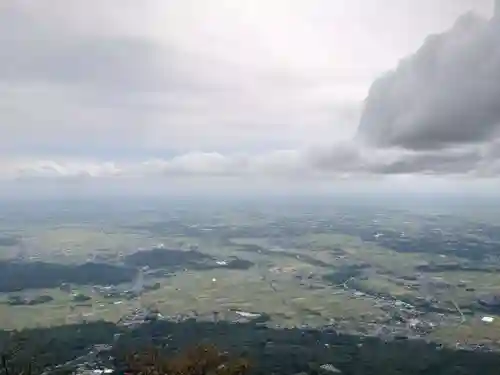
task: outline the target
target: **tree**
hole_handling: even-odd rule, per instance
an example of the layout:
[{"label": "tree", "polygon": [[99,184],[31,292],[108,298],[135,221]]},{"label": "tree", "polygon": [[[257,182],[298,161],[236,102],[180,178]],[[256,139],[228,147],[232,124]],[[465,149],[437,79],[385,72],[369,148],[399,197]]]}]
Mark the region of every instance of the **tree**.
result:
[{"label": "tree", "polygon": [[152,348],[140,353],[134,353],[126,358],[127,368],[126,373],[137,375],[161,375],[165,374],[172,375],[245,375],[249,369],[249,364],[247,360],[243,358],[230,359],[226,354],[219,351],[215,346],[207,345],[199,345],[192,348],[190,348],[171,358],[166,357],[160,353],[158,349]]}]

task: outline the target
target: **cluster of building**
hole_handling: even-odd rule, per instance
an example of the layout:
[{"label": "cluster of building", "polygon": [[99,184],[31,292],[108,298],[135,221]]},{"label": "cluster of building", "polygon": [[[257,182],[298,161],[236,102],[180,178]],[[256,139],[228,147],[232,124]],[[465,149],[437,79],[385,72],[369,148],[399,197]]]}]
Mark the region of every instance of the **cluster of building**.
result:
[{"label": "cluster of building", "polygon": [[158,311],[154,309],[142,308],[143,307],[132,310],[132,312],[122,317],[117,323],[120,326],[126,327],[131,329],[136,328],[141,325],[146,323],[165,319],[165,317]]}]

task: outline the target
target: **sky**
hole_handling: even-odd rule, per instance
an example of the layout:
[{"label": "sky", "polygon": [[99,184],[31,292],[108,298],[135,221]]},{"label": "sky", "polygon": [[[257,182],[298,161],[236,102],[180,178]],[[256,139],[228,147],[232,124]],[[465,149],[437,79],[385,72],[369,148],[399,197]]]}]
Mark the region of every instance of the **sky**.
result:
[{"label": "sky", "polygon": [[23,186],[33,190],[47,184],[67,188],[86,184],[98,189],[109,185],[121,189],[161,186],[246,189],[298,187],[327,190],[343,184],[348,190],[355,186],[437,189],[462,187],[496,189],[500,160],[500,16],[494,17],[494,0],[141,0],[72,0],[14,0],[0,3],[0,180],[4,186]]}]

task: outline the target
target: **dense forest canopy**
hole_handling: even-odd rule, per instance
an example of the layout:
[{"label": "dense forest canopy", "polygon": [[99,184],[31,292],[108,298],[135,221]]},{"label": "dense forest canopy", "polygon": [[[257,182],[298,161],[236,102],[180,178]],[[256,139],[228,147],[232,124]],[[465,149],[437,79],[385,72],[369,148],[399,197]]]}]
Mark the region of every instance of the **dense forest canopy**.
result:
[{"label": "dense forest canopy", "polygon": [[38,369],[54,366],[84,355],[96,344],[114,344],[110,352],[102,353],[102,363],[115,367],[121,374],[130,369],[130,354],[151,352],[152,347],[159,358],[176,358],[187,348],[199,345],[214,345],[234,358],[241,358],[250,364],[250,374],[273,374],[320,373],[322,365],[329,364],[344,374],[385,375],[439,374],[497,375],[500,367],[500,356],[496,353],[461,351],[453,350],[421,341],[396,341],[386,342],[380,339],[338,334],[332,330],[271,329],[254,324],[204,323],[189,320],[178,323],[163,321],[151,322],[131,331],[121,329],[111,323],[100,322],[12,332],[0,331],[0,347],[8,359],[9,367],[18,369],[24,368],[30,363]]}]

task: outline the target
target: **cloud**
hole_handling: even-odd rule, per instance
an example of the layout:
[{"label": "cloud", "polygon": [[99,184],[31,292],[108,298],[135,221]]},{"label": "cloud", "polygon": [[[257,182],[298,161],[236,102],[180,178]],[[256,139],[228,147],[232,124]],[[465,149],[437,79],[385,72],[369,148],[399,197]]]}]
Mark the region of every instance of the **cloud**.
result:
[{"label": "cloud", "polygon": [[498,157],[500,147],[492,146],[486,148],[477,146],[451,148],[444,150],[416,151],[397,148],[367,148],[355,142],[342,142],[335,146],[306,148],[302,150],[280,150],[255,154],[223,154],[215,152],[194,152],[163,159],[153,159],[136,162],[120,162],[49,160],[42,161],[32,160],[4,160],[0,165],[0,175],[4,178],[25,180],[35,178],[82,179],[117,178],[146,179],[167,178],[175,180],[205,177],[214,178],[239,178],[266,179],[272,181],[317,181],[323,179],[336,179],[340,178],[420,174],[425,175],[466,175],[482,177],[491,177],[500,171],[500,163]]},{"label": "cloud", "polygon": [[52,179],[55,178],[91,178],[114,177],[121,175],[123,171],[112,162],[62,162],[58,162],[51,160],[36,161],[16,163],[9,166],[9,173],[5,173],[5,169],[3,170],[4,174],[17,179],[46,178]]},{"label": "cloud", "polygon": [[[500,76],[500,19],[497,15],[489,21],[470,12],[459,17],[451,29],[443,33],[429,36],[417,52],[401,61],[395,70],[386,73],[373,83],[366,99],[355,139],[361,150],[372,150],[372,164],[366,164],[372,173],[396,175],[401,174],[461,175],[475,178],[496,177],[500,172]],[[383,160],[375,155],[384,155]]]},{"label": "cloud", "polygon": [[105,36],[79,33],[68,28],[60,29],[58,23],[51,24],[47,19],[41,18],[18,3],[13,2],[2,6],[0,16],[0,80],[4,85],[26,84],[31,83],[69,86],[74,85],[97,88],[101,90],[157,90],[175,84],[175,74],[167,64],[169,60],[176,58],[175,54],[164,46],[142,37],[122,36]]},{"label": "cloud", "polygon": [[[357,139],[353,139],[370,82],[430,30],[439,31],[458,13],[479,0],[443,0],[444,13],[434,12],[435,1],[386,0],[388,12],[380,18],[378,5],[367,5],[363,0],[294,2],[276,0],[266,3],[218,0],[208,3],[191,0],[147,0],[138,5],[131,1],[102,3],[94,0],[69,2],[54,0],[50,9],[33,0],[23,0],[0,5],[0,178],[17,180],[46,179],[75,181],[162,178],[172,180],[200,178],[259,178],[271,180],[326,181],[357,175],[362,177],[414,174],[460,174],[491,176],[498,172],[498,146],[483,144],[495,134],[499,94],[498,41],[494,23],[469,15],[458,21],[451,31],[430,38],[418,53],[402,62],[395,71],[376,81],[370,90]],[[407,38],[388,33],[387,24],[398,30],[406,21],[414,23]],[[346,19],[344,11],[349,11],[353,19]],[[486,0],[480,0],[484,12]]]},{"label": "cloud", "polygon": [[305,164],[306,161],[301,153],[293,150],[281,150],[256,155],[240,154],[225,155],[214,152],[194,152],[176,156],[169,159],[154,159],[137,162],[124,162],[120,163],[110,162],[88,161],[45,160],[41,161],[33,160],[4,160],[0,165],[0,176],[12,179],[49,178],[102,178],[115,177],[132,178],[165,177],[179,178],[192,177],[272,177],[281,178],[286,176],[291,177],[301,172],[307,173],[309,166]]},{"label": "cloud", "polygon": [[312,167],[318,170],[333,173],[340,173],[394,175],[416,174],[425,175],[449,175],[474,173],[481,166],[485,171],[490,170],[491,164],[495,159],[490,157],[489,150],[476,146],[451,148],[440,150],[418,151],[399,148],[387,148],[367,147],[355,142],[349,144],[345,143],[329,149],[314,150],[308,154],[313,155],[310,159]]},{"label": "cloud", "polygon": [[380,147],[390,147],[395,146],[415,150],[435,150],[458,145],[488,141],[499,136],[500,130],[500,19],[485,20],[471,12],[460,17],[452,28],[445,33],[428,37],[423,46],[413,55],[403,60],[395,70],[374,81],[365,103],[365,107],[358,132],[358,137],[368,143]]},{"label": "cloud", "polygon": [[[218,1],[207,7],[199,2],[197,7],[182,1],[148,1],[138,6],[133,3],[109,5],[94,1],[78,1],[69,8],[67,2],[55,0],[50,7],[41,7],[37,1],[24,0],[2,4],[0,15],[0,154],[11,157],[32,155],[42,159],[59,157],[76,158],[150,159],[197,151],[231,153],[239,149],[250,152],[302,146],[322,139],[325,132],[332,139],[351,135],[359,115],[359,102],[365,93],[366,83],[371,76],[319,69],[309,66],[319,60],[324,67],[327,62],[297,49],[288,41],[280,55],[271,59],[265,50],[275,51],[267,41],[264,49],[260,49],[260,33],[269,32],[270,41],[273,37],[272,22],[303,22],[280,12],[281,2],[271,10],[271,19],[263,18],[264,23],[240,25],[235,20],[246,15],[240,7],[228,8],[226,1]],[[202,8],[213,15],[213,19],[198,11]],[[285,41],[283,32],[275,31],[281,42]],[[310,51],[323,55],[324,48]]]}]

